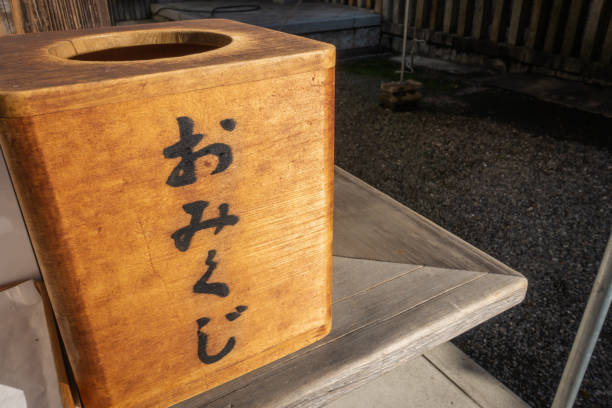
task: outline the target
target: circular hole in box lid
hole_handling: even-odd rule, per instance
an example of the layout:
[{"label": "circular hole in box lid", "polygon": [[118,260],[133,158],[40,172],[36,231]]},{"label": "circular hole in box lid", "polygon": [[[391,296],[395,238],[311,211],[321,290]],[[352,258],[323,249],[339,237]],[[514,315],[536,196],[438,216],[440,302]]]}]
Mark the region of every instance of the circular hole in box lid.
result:
[{"label": "circular hole in box lid", "polygon": [[49,53],[57,57],[73,60],[102,62],[125,61],[138,61],[180,57],[189,55],[198,54],[217,49],[232,43],[231,37],[222,34],[200,31],[126,31],[92,36],[78,37],[67,41],[63,41],[49,48]]}]

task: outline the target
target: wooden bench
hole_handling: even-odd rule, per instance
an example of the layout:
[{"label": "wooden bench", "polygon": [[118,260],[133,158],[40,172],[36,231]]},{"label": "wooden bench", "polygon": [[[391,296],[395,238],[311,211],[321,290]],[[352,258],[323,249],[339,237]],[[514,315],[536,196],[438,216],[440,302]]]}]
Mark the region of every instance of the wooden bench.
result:
[{"label": "wooden bench", "polygon": [[522,301],[526,293],[527,281],[522,275],[470,245],[343,170],[336,167],[335,177],[333,329],[327,337],[308,347],[248,374],[177,405],[175,407],[319,407],[395,367],[405,361],[451,339]]}]

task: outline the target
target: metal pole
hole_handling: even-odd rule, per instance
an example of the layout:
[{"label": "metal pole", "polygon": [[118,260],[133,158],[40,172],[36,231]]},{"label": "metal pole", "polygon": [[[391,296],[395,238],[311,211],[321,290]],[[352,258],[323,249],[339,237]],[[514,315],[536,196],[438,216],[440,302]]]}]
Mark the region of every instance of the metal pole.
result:
[{"label": "metal pole", "polygon": [[[400,83],[404,81],[405,62],[406,56],[407,38],[408,24],[408,20],[410,4],[410,0],[406,0],[405,7],[404,21],[403,34],[403,38],[402,59],[401,64]],[[398,1],[400,0],[395,0]]]},{"label": "metal pole", "polygon": [[565,368],[556,394],[551,408],[571,408],[573,405],[603,324],[612,300],[612,234],[611,234],[591,293]]}]

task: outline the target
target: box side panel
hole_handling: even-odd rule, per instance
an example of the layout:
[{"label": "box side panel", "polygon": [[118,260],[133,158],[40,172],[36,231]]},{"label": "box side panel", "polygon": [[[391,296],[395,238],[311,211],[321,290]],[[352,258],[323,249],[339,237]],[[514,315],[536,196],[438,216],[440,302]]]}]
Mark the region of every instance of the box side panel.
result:
[{"label": "box side panel", "polygon": [[[100,387],[105,383],[103,374],[97,365],[96,359],[91,357],[97,355],[96,347],[91,336],[91,327],[80,296],[80,282],[77,276],[66,272],[75,270],[71,251],[65,244],[65,232],[55,196],[55,189],[51,182],[47,169],[45,154],[40,148],[37,139],[45,134],[44,127],[37,133],[34,121],[29,118],[0,118],[0,141],[4,156],[41,272],[45,281],[49,282],[47,292],[53,303],[53,310],[59,325],[62,329],[62,337],[67,349],[87,351],[87,357],[80,352],[72,353],[71,360],[76,367],[86,364],[99,375],[90,379],[94,387]],[[100,395],[100,404],[109,404],[110,400],[104,395]]]},{"label": "box side panel", "polygon": [[[37,148],[43,158],[49,191],[37,199],[39,205],[51,201],[61,227],[53,237],[52,249],[63,263],[45,261],[42,269],[50,291],[64,280],[79,283],[61,296],[52,296],[53,305],[62,310],[78,304],[79,313],[74,320],[60,322],[63,334],[83,329],[89,340],[80,339],[68,349],[85,406],[134,405],[165,406],[209,389],[300,348],[328,333],[331,315],[331,253],[333,178],[333,68],[295,75],[168,96],[138,100],[31,118]],[[50,238],[44,233],[34,238],[44,241]],[[27,172],[16,176],[29,180]]]}]

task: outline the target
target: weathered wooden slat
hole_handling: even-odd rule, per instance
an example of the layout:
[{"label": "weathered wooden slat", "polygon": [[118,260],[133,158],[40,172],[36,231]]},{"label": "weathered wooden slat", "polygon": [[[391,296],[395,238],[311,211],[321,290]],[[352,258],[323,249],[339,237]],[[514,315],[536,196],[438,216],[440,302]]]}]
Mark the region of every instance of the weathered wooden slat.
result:
[{"label": "weathered wooden slat", "polygon": [[[595,40],[600,19],[603,14],[604,0],[592,0],[589,10],[580,50],[580,57],[586,59],[590,59],[594,48]],[[612,23],[609,23],[609,27],[612,26]],[[602,51],[602,56],[604,53],[602,49]]]},{"label": "weathered wooden slat", "polygon": [[[453,336],[507,309],[522,299],[525,291],[524,280],[513,276],[487,274],[393,316],[376,320],[355,330],[341,335],[339,331],[303,350],[265,367],[178,405],[182,408],[200,407],[224,408],[228,406],[287,407],[319,407],[362,384],[366,381],[392,369],[402,362],[448,340]],[[333,314],[341,313],[337,305]],[[382,302],[375,309],[385,306]],[[402,296],[399,292],[393,296]]]},{"label": "weathered wooden slat", "polygon": [[429,17],[429,28],[432,32],[436,30],[436,23],[439,10],[438,9],[439,0],[431,0],[431,5]]},{"label": "weathered wooden slat", "polygon": [[45,1],[23,0],[10,0],[15,33],[21,33],[55,31],[102,27],[110,25],[110,17],[106,0],[94,0],[90,1],[80,0],[61,0]]},{"label": "weathered wooden slat", "polygon": [[540,22],[540,18],[542,10],[543,0],[533,0],[530,19],[529,26],[528,37],[526,43],[526,47],[534,49],[536,44]]},{"label": "weathered wooden slat", "polygon": [[470,0],[459,0],[459,20],[457,24],[457,34],[462,36],[466,35],[466,31],[468,15],[468,8],[471,2]]},{"label": "weathered wooden slat", "polygon": [[577,40],[576,37],[579,17],[582,6],[583,0],[571,0],[568,18],[563,31],[563,40],[561,48],[561,55],[570,56],[573,48],[574,42]]},{"label": "weathered wooden slat", "polygon": [[15,27],[13,21],[13,15],[10,0],[0,0],[0,35],[13,34],[15,33]]},{"label": "weathered wooden slat", "polygon": [[[326,340],[330,341],[338,336],[342,336],[373,323],[386,320],[398,314],[427,302],[486,275],[486,273],[453,270],[425,267],[416,269],[411,265],[407,265],[405,272],[396,277],[377,283],[369,288],[343,298],[336,302],[333,311],[334,319],[331,333]],[[344,258],[344,268],[352,273],[352,279],[357,280],[374,269],[381,268],[377,262]],[[335,273],[348,273],[344,271]]]},{"label": "weathered wooden slat", "polygon": [[415,21],[415,25],[418,29],[423,28],[425,16],[424,17],[425,9],[425,0],[416,0]]},{"label": "weathered wooden slat", "polygon": [[502,20],[505,1],[511,1],[509,0],[497,0],[496,4],[491,25],[489,36],[490,41],[496,43],[501,41],[500,37],[501,25]]},{"label": "weathered wooden slat", "polygon": [[523,11],[525,4],[524,0],[513,0],[511,13],[509,31],[508,29],[507,43],[511,45],[516,45],[518,40],[520,24]]},{"label": "weathered wooden slat", "polygon": [[386,282],[392,281],[423,268],[423,266],[379,261],[373,261],[351,258],[339,257],[335,256],[333,259],[334,268],[333,281],[333,304],[367,291]]},{"label": "weathered wooden slat", "polygon": [[370,259],[391,262],[433,266],[443,268],[482,271],[520,276],[520,274],[465,242],[423,217],[343,170],[336,167],[335,176],[334,253],[339,256]]},{"label": "weathered wooden slat", "polygon": [[393,11],[392,2],[396,2],[393,0],[382,0],[382,13],[383,21],[392,21]]},{"label": "weathered wooden slat", "polygon": [[443,32],[446,33],[450,33],[452,22],[453,0],[445,0],[445,4],[443,20]]},{"label": "weathered wooden slat", "polygon": [[612,63],[612,20],[608,25],[607,31],[603,42],[600,60],[603,64],[608,64]]},{"label": "weathered wooden slat", "polygon": [[381,13],[382,11],[383,0],[376,0],[374,8],[377,13]]},{"label": "weathered wooden slat", "polygon": [[400,11],[400,0],[393,0],[393,13],[392,20],[394,24],[400,24],[401,20]]},{"label": "weathered wooden slat", "polygon": [[547,28],[545,40],[543,49],[547,52],[552,53],[554,49],[556,39],[559,26],[563,0],[553,0],[553,2]]},{"label": "weathered wooden slat", "polygon": [[[402,35],[403,37],[404,27],[404,20],[407,19],[408,23],[408,28],[413,27],[412,22],[414,17],[413,14],[415,13],[416,9],[415,0],[405,0],[403,13],[404,11],[407,15],[402,14],[402,18],[400,24]],[[412,32],[410,29],[409,33],[412,34]]]},{"label": "weathered wooden slat", "polygon": [[472,36],[476,39],[481,39],[483,35],[483,30],[487,28],[484,26],[485,10],[485,0],[476,0],[474,12],[473,25]]},{"label": "weathered wooden slat", "polygon": [[9,0],[14,30],[14,33],[19,34],[25,33],[24,28],[23,19],[23,15],[21,3],[19,0]]}]

